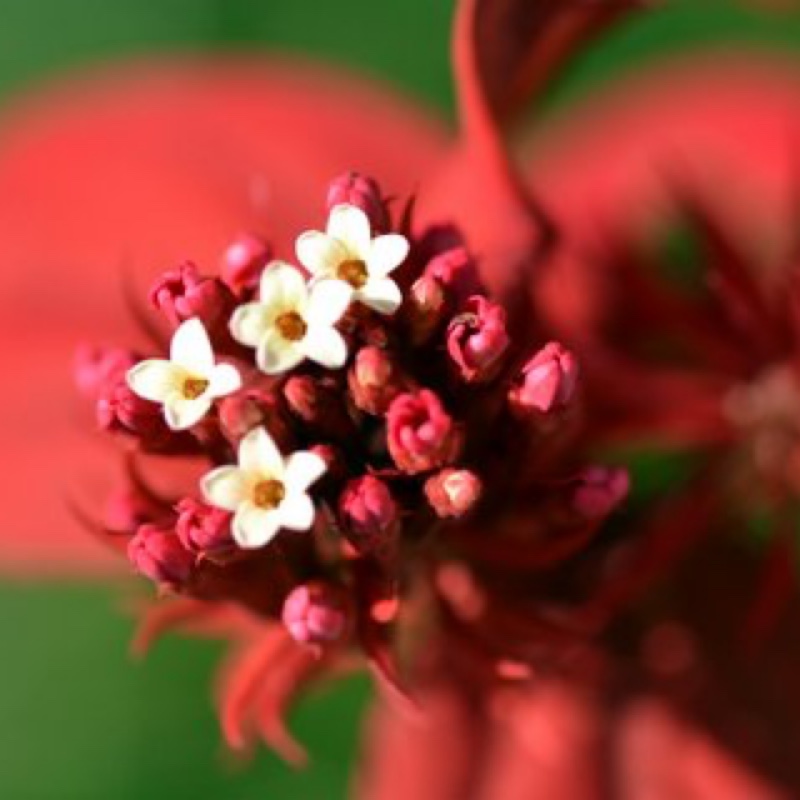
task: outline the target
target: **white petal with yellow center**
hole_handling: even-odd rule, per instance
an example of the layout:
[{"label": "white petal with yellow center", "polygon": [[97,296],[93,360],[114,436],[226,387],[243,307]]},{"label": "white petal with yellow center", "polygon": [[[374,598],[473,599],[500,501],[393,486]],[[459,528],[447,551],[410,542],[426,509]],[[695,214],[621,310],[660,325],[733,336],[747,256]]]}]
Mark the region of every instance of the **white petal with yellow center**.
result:
[{"label": "white petal with yellow center", "polygon": [[197,424],[208,412],[213,404],[213,400],[233,393],[241,387],[241,378],[237,370],[229,364],[216,364],[212,346],[205,328],[199,319],[193,318],[182,323],[175,332],[170,344],[170,359],[152,359],[141,362],[129,370],[126,377],[130,389],[139,396],[149,401],[162,404],[165,420],[172,430],[185,430]]}]

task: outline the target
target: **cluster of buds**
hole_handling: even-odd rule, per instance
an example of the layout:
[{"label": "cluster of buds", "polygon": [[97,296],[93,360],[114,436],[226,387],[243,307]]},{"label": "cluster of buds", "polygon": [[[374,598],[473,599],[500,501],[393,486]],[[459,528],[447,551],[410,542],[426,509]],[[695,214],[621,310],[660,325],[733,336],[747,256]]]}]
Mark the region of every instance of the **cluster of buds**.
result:
[{"label": "cluster of buds", "polygon": [[[274,260],[269,245],[253,236],[240,237],[224,252],[220,277],[204,276],[190,263],[164,275],[150,292],[150,302],[171,330],[166,351],[144,359],[126,351],[84,354],[79,365],[79,382],[96,399],[103,428],[131,439],[142,453],[205,460],[203,477],[169,498],[150,489],[140,468],[131,486],[118,496],[111,528],[127,537],[127,552],[134,569],[170,593],[238,605],[281,626],[290,639],[327,657],[360,647],[392,681],[391,643],[395,626],[412,623],[417,603],[406,602],[429,574],[443,624],[458,617],[435,577],[440,566],[456,563],[480,585],[485,566],[556,565],[575,550],[625,498],[626,476],[583,465],[571,449],[580,399],[576,358],[561,344],[513,340],[503,307],[483,291],[476,264],[465,245],[393,226],[389,209],[374,181],[351,173],[334,181],[328,193],[327,230],[301,233],[293,260]],[[490,636],[504,607],[512,619],[536,599],[508,586],[482,618],[472,618],[478,637]],[[485,648],[489,662],[506,657],[502,637]]]}]

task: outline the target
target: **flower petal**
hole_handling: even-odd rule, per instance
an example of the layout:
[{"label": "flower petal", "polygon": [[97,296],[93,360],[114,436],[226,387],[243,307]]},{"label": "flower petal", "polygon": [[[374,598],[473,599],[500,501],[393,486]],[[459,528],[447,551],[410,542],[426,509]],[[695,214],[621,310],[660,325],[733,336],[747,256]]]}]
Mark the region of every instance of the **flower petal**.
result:
[{"label": "flower petal", "polygon": [[347,358],[347,349],[346,344],[342,336],[335,328],[326,326],[309,326],[307,333],[301,344],[303,353],[310,359],[321,365],[330,369],[337,369],[343,366]]},{"label": "flower petal", "polygon": [[229,328],[234,339],[242,344],[251,347],[257,347],[269,327],[272,317],[268,308],[260,303],[250,303],[239,306],[235,311],[230,321]]},{"label": "flower petal", "polygon": [[189,429],[200,421],[210,410],[212,403],[212,399],[208,392],[196,398],[191,399],[186,397],[181,392],[174,392],[164,401],[164,415],[168,426],[173,430],[179,431]]},{"label": "flower petal", "polygon": [[296,255],[301,264],[314,276],[324,276],[335,275],[337,266],[348,258],[348,254],[343,244],[337,239],[318,231],[308,231],[299,236],[296,243]]},{"label": "flower petal", "polygon": [[315,511],[313,503],[307,494],[300,492],[288,494],[275,511],[279,514],[281,526],[294,531],[305,531],[310,529],[314,523]]},{"label": "flower petal", "polygon": [[327,468],[325,461],[315,453],[308,451],[298,451],[289,456],[286,461],[284,479],[290,494],[294,492],[303,492],[324,474]]},{"label": "flower petal", "polygon": [[380,313],[389,315],[394,313],[402,303],[402,294],[396,283],[389,278],[378,278],[380,279],[369,280],[366,285],[356,292],[355,296],[358,301]]},{"label": "flower petal", "polygon": [[260,341],[256,356],[256,360],[259,367],[263,372],[269,375],[276,375],[289,371],[304,360],[304,351],[301,342],[288,341],[276,329],[271,329]]},{"label": "flower petal", "polygon": [[236,391],[241,388],[242,382],[241,376],[238,370],[233,366],[229,364],[219,364],[214,367],[209,376],[210,384],[208,390],[209,394],[214,398],[226,396]]},{"label": "flower petal", "polygon": [[405,237],[399,234],[388,234],[377,237],[372,241],[367,262],[369,276],[384,277],[404,262],[408,255],[409,249],[409,242]]},{"label": "flower petal", "polygon": [[260,299],[261,303],[278,313],[286,309],[295,309],[302,312],[307,304],[308,292],[305,278],[298,269],[285,262],[273,261],[263,272],[260,284]]},{"label": "flower petal", "polygon": [[308,307],[306,314],[310,325],[332,326],[338,322],[344,314],[350,304],[353,294],[353,288],[345,281],[325,279],[315,283],[311,290]]},{"label": "flower petal", "polygon": [[232,522],[232,535],[237,544],[243,549],[256,549],[264,546],[272,540],[280,529],[282,519],[278,509],[266,510],[249,503],[245,503],[237,510]]},{"label": "flower petal", "polygon": [[172,362],[184,368],[191,373],[205,376],[209,374],[214,365],[214,355],[210,340],[203,324],[199,319],[193,318],[182,322],[173,335],[170,347],[170,358]]},{"label": "flower petal", "polygon": [[369,220],[366,214],[358,207],[346,204],[341,204],[333,208],[329,215],[327,229],[328,235],[337,239],[347,248],[349,257],[363,259],[365,262],[370,252],[371,232]]},{"label": "flower petal", "polygon": [[168,361],[159,359],[141,361],[127,372],[127,383],[131,390],[140,397],[153,402],[162,403],[178,388],[185,375],[184,371]]},{"label": "flower petal", "polygon": [[265,427],[259,426],[248,433],[239,444],[238,455],[239,465],[245,472],[253,472],[279,479],[283,479],[284,469],[284,461],[279,449]]},{"label": "flower petal", "polygon": [[246,476],[240,468],[235,466],[223,466],[209,472],[201,479],[200,487],[206,502],[216,507],[229,511],[235,511],[246,500],[247,486]]}]

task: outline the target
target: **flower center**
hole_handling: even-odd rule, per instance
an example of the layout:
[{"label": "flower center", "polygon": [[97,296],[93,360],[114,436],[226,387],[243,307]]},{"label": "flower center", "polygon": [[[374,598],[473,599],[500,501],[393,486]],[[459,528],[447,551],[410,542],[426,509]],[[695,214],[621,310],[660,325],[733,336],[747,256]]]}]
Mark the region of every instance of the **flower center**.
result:
[{"label": "flower center", "polygon": [[337,269],[337,277],[342,280],[350,284],[353,288],[358,289],[362,288],[367,282],[368,276],[366,265],[363,260],[347,260],[340,263]]},{"label": "flower center", "polygon": [[185,398],[191,400],[196,399],[206,392],[209,386],[209,381],[201,378],[187,378],[184,382],[182,391]]},{"label": "flower center", "polygon": [[284,339],[291,341],[299,341],[305,336],[307,329],[306,323],[300,314],[295,311],[289,311],[278,316],[275,322],[276,327]]},{"label": "flower center", "polygon": [[271,479],[259,482],[253,489],[253,501],[255,505],[263,509],[269,510],[278,506],[285,497],[285,489],[282,482]]}]

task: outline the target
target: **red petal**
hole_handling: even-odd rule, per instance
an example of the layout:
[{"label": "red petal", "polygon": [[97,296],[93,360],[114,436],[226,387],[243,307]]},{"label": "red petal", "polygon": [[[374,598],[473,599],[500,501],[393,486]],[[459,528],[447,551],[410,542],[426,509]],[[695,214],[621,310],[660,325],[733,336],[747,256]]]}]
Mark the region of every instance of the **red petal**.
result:
[{"label": "red petal", "polygon": [[71,355],[79,340],[130,340],[132,333],[121,297],[122,269],[131,270],[141,288],[158,272],[187,256],[212,271],[226,242],[244,228],[272,236],[282,257],[293,257],[293,236],[324,221],[324,192],[328,179],[352,167],[376,176],[392,194],[401,196],[415,187],[443,148],[438,126],[381,89],[294,63],[196,63],[141,66],[62,87],[6,113],[0,138],[0,333],[5,343],[0,360],[5,391],[0,402],[6,468],[0,532],[0,559],[7,569],[87,571],[103,565],[103,551],[70,521],[62,497],[67,491],[102,495],[113,454],[108,447],[91,454],[89,415],[71,391]]}]

